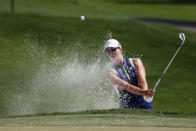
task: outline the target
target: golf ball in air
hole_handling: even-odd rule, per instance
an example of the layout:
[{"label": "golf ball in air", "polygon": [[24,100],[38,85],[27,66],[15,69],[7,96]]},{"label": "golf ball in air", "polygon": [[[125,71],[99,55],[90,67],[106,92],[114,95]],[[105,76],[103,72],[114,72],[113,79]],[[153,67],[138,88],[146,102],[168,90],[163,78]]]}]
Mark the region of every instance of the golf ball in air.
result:
[{"label": "golf ball in air", "polygon": [[86,18],[83,16],[81,16],[80,19],[83,20]]}]

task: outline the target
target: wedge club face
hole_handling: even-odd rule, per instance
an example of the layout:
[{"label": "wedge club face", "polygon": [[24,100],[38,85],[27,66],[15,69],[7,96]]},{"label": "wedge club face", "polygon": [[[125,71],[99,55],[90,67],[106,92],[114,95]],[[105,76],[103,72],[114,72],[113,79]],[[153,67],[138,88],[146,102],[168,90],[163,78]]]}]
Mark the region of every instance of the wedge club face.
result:
[{"label": "wedge club face", "polygon": [[184,42],[185,41],[185,37],[184,33],[179,33],[179,38]]}]

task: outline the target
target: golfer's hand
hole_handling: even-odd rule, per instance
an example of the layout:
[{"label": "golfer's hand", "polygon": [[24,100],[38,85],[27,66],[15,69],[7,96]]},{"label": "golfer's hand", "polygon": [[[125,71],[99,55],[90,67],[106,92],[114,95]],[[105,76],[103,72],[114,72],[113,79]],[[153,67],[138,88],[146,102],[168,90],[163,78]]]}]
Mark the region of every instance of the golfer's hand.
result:
[{"label": "golfer's hand", "polygon": [[145,91],[144,96],[150,97],[154,97],[153,96],[155,92],[155,90],[149,89]]}]

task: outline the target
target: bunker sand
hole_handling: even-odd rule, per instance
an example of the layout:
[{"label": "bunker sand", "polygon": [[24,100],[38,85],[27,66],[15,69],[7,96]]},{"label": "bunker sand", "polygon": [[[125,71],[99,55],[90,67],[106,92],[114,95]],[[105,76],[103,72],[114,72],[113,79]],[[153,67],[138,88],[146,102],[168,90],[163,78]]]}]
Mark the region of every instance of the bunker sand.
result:
[{"label": "bunker sand", "polygon": [[196,129],[196,128],[177,128],[159,127],[126,127],[118,126],[120,127],[112,126],[87,126],[83,127],[73,126],[66,127],[68,126],[7,126],[5,127],[0,127],[0,130],[3,131],[39,131],[37,130],[44,131],[77,131],[121,131],[119,130],[128,131],[195,131]]},{"label": "bunker sand", "polygon": [[99,131],[97,130],[107,131],[105,130],[117,131],[121,130],[126,131],[130,130],[135,131],[143,131],[141,130],[149,131],[153,131],[157,130],[162,131],[196,131],[196,118],[194,117],[189,117],[179,118],[162,116],[144,115],[140,115],[112,114],[90,114],[88,115],[69,115],[47,116],[35,116],[27,117],[5,118],[0,118],[0,131],[21,131],[30,130],[28,131],[41,130],[45,131],[56,130],[61,131],[66,130],[73,131],[77,130],[86,131]]}]

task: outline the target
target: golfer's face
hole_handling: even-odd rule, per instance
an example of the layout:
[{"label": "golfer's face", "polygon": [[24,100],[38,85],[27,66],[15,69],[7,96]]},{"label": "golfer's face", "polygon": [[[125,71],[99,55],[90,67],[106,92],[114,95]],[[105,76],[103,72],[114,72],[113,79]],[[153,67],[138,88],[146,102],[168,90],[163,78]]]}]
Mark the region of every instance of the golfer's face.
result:
[{"label": "golfer's face", "polygon": [[107,52],[108,57],[112,60],[116,60],[114,59],[118,58],[119,54],[120,56],[122,52],[122,49],[120,48],[113,48],[109,47],[107,48],[108,54]]}]

